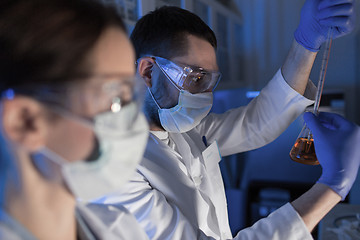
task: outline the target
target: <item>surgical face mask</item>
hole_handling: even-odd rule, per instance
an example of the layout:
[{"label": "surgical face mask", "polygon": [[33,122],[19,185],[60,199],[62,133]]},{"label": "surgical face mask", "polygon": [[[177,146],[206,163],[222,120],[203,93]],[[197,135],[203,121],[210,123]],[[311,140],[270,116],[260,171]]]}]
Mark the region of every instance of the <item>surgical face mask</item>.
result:
[{"label": "surgical face mask", "polygon": [[[120,112],[115,114],[111,112],[104,113],[96,117],[93,129],[98,140],[100,149],[98,158],[90,161],[81,160],[72,162],[67,161],[59,155],[47,148],[42,148],[34,157],[35,164],[40,166],[39,162],[45,162],[49,160],[56,164],[60,167],[62,177],[68,187],[75,197],[81,200],[86,201],[98,198],[106,194],[114,192],[130,179],[137,165],[142,158],[147,141],[148,133],[148,127],[147,122],[143,114],[138,112],[138,108],[134,102],[122,107]],[[46,167],[43,170],[43,175],[49,175],[49,173],[44,172],[52,168]]]},{"label": "surgical face mask", "polygon": [[200,93],[196,94],[192,94],[184,90],[179,90],[180,92],[177,105],[169,109],[162,109],[156,101],[154,97],[149,88],[148,87],[149,92],[159,109],[158,112],[161,124],[164,129],[169,132],[182,133],[186,132],[192,129],[198,125],[204,117],[208,114],[211,109],[213,101],[213,96],[211,92]]},{"label": "surgical face mask", "polygon": [[[196,71],[192,70],[190,72],[191,67],[185,67],[183,68],[168,60],[158,57],[152,57],[159,68],[173,86],[179,90],[178,104],[170,109],[163,109],[157,102],[150,89],[148,88],[149,93],[159,109],[158,112],[161,125],[167,132],[183,133],[189,131],[198,125],[205,116],[210,112],[213,102],[213,96],[211,91],[207,91],[214,89],[221,76],[219,72],[200,72],[194,75]],[[191,89],[196,92],[195,94],[189,92]],[[182,90],[178,84],[179,84],[181,82]],[[183,89],[184,88],[189,89],[187,90]]]},{"label": "surgical face mask", "polygon": [[68,88],[43,86],[27,86],[16,89],[9,89],[2,94],[3,98],[13,99],[16,93],[22,93],[43,103],[56,113],[72,121],[76,121],[84,126],[88,127],[94,132],[98,147],[97,154],[90,154],[92,159],[80,159],[71,162],[46,147],[41,148],[38,152],[32,154],[33,163],[39,172],[50,181],[63,181],[74,196],[85,201],[97,198],[117,190],[130,178],[142,157],[147,142],[148,132],[148,125],[144,116],[140,111],[142,102],[140,97],[144,95],[138,80],[136,79],[124,78],[120,74],[119,78],[110,75],[112,81],[104,81],[107,75],[102,76],[98,75],[92,85],[86,84],[85,88],[69,87],[80,100],[84,99],[83,106],[88,109],[89,105],[94,112],[103,112],[92,119],[81,117],[74,113],[67,106],[72,103],[62,94],[69,92]]},{"label": "surgical face mask", "polygon": [[162,109],[157,102],[149,89],[151,96],[159,109],[158,111],[160,123],[165,130],[169,132],[183,133],[189,131],[198,125],[204,117],[208,114],[211,109],[213,101],[213,97],[212,92],[217,85],[221,77],[221,73],[217,71],[207,71],[202,68],[186,66],[181,64],[177,64],[164,58],[151,56],[155,63],[168,80],[179,92],[178,104],[172,108],[168,109]]}]

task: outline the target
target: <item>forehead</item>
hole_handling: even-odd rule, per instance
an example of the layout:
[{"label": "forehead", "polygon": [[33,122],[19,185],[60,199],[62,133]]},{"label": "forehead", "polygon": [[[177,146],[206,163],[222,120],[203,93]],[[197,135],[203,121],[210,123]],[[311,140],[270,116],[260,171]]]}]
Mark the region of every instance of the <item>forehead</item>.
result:
[{"label": "forehead", "polygon": [[187,37],[187,54],[182,56],[173,57],[171,60],[188,65],[199,67],[201,67],[207,70],[211,70],[213,71],[218,70],[218,65],[217,65],[215,48],[207,41],[203,39],[190,34]]},{"label": "forehead", "polygon": [[133,48],[125,33],[121,29],[114,27],[110,27],[103,32],[98,41],[87,57],[91,67],[89,74],[92,76],[83,81],[77,83],[70,92],[73,110],[83,115],[92,116],[100,112],[108,110],[112,100],[115,97],[119,96],[123,100],[129,101],[132,97],[135,69],[135,56]]},{"label": "forehead", "polygon": [[92,73],[97,74],[115,74],[130,75],[134,75],[135,71],[135,55],[134,50],[132,46],[125,33],[120,29],[115,27],[111,27],[104,31],[89,57],[92,65]]}]

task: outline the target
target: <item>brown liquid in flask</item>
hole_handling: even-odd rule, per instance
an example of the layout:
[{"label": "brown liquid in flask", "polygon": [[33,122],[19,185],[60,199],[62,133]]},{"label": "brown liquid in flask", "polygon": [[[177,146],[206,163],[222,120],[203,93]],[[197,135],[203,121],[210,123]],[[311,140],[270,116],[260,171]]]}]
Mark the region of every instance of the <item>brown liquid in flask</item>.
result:
[{"label": "brown liquid in flask", "polygon": [[294,161],[305,164],[312,165],[318,165],[319,163],[317,159],[317,157],[315,153],[315,149],[314,145],[313,138],[299,137],[296,141],[290,152],[290,158]]}]

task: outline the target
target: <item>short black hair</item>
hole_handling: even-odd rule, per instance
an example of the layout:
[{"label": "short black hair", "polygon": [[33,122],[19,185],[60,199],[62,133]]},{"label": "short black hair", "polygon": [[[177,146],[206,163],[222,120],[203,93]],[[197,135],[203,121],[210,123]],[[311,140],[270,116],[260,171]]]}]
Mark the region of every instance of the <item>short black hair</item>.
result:
[{"label": "short black hair", "polygon": [[106,7],[94,0],[3,0],[0,4],[0,91],[24,85],[49,84],[56,84],[68,81],[81,71],[89,71],[92,63],[87,63],[87,56],[96,44],[103,31],[111,26],[117,27],[125,32],[125,28],[121,19],[113,9]]},{"label": "short black hair", "polygon": [[137,23],[130,37],[135,49],[137,59],[145,55],[153,55],[163,57],[168,59],[174,56],[180,56],[186,54],[187,44],[186,38],[188,34],[190,34],[205,40],[209,42],[216,50],[217,46],[217,41],[214,33],[207,24],[196,15],[186,10],[172,6],[163,6],[143,16]]}]

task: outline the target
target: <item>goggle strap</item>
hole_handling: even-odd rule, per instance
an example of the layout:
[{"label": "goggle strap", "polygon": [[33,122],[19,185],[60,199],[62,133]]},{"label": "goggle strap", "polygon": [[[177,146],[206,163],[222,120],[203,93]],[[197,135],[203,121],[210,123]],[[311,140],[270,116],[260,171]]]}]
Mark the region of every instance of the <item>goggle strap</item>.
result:
[{"label": "goggle strap", "polygon": [[54,163],[58,164],[59,166],[63,166],[66,162],[61,156],[56,153],[45,147],[43,147],[39,152],[45,157],[49,160],[53,162]]}]

